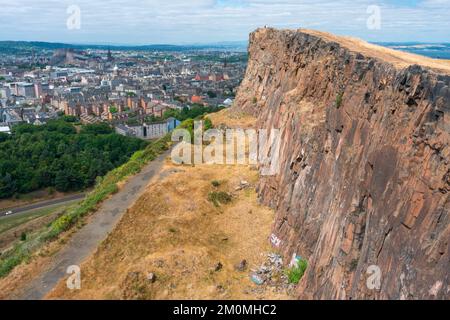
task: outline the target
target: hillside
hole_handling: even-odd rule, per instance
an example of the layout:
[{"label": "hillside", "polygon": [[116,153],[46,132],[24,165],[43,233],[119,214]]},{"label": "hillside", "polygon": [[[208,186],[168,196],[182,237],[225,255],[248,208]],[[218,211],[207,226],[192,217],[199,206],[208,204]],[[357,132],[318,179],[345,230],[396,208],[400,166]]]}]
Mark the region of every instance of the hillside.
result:
[{"label": "hillside", "polygon": [[90,44],[73,44],[48,42],[30,41],[0,41],[0,53],[11,54],[30,54],[34,51],[47,50],[69,49],[78,50],[108,50],[110,49],[116,51],[156,51],[177,52],[190,51],[213,50],[221,51],[224,50],[240,50],[246,47],[246,42],[235,42],[223,43],[203,44],[181,45],[161,44],[139,45],[130,45]]},{"label": "hillside", "polygon": [[[249,277],[250,270],[258,268],[272,251],[267,240],[274,217],[273,211],[258,204],[254,185],[259,177],[257,171],[245,166],[221,166],[213,165],[175,166],[168,158],[160,173],[148,186],[144,194],[129,209],[113,231],[92,256],[81,265],[83,272],[82,289],[73,291],[67,289],[65,281],[60,281],[59,285],[48,295],[48,299],[253,299],[289,299],[289,287],[275,285],[266,287],[259,287],[252,283]],[[211,192],[226,192],[232,195],[232,202],[216,205],[208,199]],[[246,263],[242,271],[236,268],[244,259]],[[238,191],[241,181],[246,181],[248,185]],[[149,280],[150,273],[155,277]]]}]

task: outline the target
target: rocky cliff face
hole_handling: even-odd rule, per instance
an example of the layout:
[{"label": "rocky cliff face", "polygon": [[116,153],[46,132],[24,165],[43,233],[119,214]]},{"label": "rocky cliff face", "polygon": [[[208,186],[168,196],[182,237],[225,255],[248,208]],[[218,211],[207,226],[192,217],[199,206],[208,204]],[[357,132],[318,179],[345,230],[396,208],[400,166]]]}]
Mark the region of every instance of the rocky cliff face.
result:
[{"label": "rocky cliff face", "polygon": [[[261,29],[251,34],[249,51],[250,59],[246,76],[241,86],[234,108],[258,115],[259,128],[281,128],[282,144],[279,161],[280,170],[277,175],[260,179],[259,192],[261,200],[276,209],[277,215],[271,240],[282,252],[287,263],[293,254],[307,258],[309,266],[298,288],[299,298],[338,299],[413,299],[417,298],[434,299],[450,298],[450,257],[449,253],[450,217],[450,72],[409,63],[398,54],[382,49],[372,50],[370,46],[349,40],[309,31],[279,31],[272,29]],[[380,272],[381,286],[377,291],[376,286],[377,268]]]}]

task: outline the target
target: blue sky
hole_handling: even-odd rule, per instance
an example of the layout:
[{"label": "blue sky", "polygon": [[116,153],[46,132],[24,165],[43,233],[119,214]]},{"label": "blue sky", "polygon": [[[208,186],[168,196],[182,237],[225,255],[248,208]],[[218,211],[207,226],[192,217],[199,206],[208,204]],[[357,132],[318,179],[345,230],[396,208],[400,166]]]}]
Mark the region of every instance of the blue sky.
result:
[{"label": "blue sky", "polygon": [[[246,40],[250,31],[265,25],[280,28],[302,28],[317,29],[343,35],[359,37],[369,41],[397,41],[450,42],[450,0],[279,0],[88,0],[0,0],[0,40],[32,40],[75,43],[101,43],[134,44],[167,43],[180,44]],[[380,29],[367,28],[368,7],[374,5],[380,8]],[[68,29],[66,20],[72,15],[66,11],[73,5],[80,9],[80,28]]]}]

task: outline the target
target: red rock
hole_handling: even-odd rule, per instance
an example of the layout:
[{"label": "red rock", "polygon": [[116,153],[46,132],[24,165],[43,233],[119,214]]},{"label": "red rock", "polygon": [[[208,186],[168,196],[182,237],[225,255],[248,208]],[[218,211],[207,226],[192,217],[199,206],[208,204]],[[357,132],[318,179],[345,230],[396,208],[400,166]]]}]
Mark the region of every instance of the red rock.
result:
[{"label": "red rock", "polygon": [[[283,135],[279,174],[271,177],[262,177],[257,188],[262,202],[275,208],[277,214],[272,239],[276,239],[287,262],[294,252],[308,259],[308,268],[298,288],[298,298],[337,299],[362,299],[366,298],[389,299],[412,298],[449,299],[450,259],[449,251],[450,175],[450,77],[448,71],[402,62],[402,53],[386,54],[350,44],[344,39],[309,31],[279,31],[268,28],[251,33],[248,68],[236,99],[235,108],[258,116],[258,128],[280,128]],[[366,286],[367,270],[370,265],[379,266],[381,273],[381,289],[373,291]],[[447,285],[436,285],[440,281]]]}]

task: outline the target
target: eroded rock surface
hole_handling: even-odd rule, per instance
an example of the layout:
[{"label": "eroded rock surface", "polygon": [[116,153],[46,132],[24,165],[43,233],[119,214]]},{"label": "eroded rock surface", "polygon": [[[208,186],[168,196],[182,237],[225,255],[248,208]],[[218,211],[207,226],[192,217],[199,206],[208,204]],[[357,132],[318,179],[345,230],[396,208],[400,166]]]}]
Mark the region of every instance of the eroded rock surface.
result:
[{"label": "eroded rock surface", "polygon": [[[368,54],[368,48],[359,51],[336,38],[328,37],[309,31],[279,31],[272,29],[260,29],[250,35],[250,59],[248,69],[236,100],[235,109],[258,115],[259,128],[281,128],[282,136],[278,175],[261,179],[258,189],[261,200],[278,211],[271,242],[280,248],[287,264],[294,253],[308,258],[308,269],[298,288],[299,298],[340,299],[437,299],[450,298],[449,214],[450,210],[450,72],[418,65],[399,66],[400,54],[391,57],[391,52]],[[367,279],[377,275],[366,273],[370,265],[376,265],[382,274],[380,290],[369,289]]]}]

